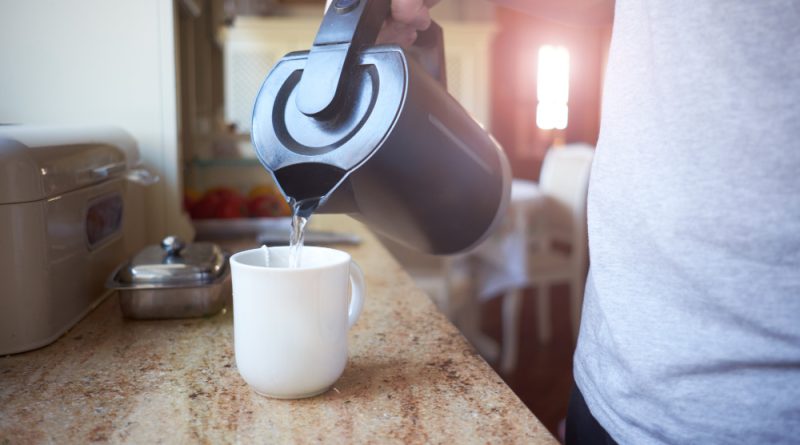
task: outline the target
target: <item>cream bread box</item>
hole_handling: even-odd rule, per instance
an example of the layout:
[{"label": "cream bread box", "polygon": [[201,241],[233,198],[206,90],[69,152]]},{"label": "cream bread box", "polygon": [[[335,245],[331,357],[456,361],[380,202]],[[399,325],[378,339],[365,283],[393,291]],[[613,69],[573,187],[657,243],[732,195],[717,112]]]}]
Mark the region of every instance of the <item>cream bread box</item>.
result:
[{"label": "cream bread box", "polygon": [[122,228],[127,167],[130,156],[138,157],[135,140],[122,130],[106,127],[38,127],[10,125],[0,127],[0,355],[26,351],[46,345],[54,341],[98,304],[106,294],[104,283],[112,269],[124,259]]}]

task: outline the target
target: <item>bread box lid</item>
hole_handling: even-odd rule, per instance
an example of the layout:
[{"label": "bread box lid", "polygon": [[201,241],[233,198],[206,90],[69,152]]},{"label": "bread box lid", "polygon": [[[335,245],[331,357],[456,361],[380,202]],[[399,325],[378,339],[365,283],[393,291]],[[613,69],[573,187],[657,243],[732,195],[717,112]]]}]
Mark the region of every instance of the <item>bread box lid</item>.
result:
[{"label": "bread box lid", "polygon": [[124,174],[129,164],[126,153],[136,153],[135,142],[130,135],[119,129],[111,127],[62,127],[10,125],[0,127],[0,205],[42,200],[95,184]]}]

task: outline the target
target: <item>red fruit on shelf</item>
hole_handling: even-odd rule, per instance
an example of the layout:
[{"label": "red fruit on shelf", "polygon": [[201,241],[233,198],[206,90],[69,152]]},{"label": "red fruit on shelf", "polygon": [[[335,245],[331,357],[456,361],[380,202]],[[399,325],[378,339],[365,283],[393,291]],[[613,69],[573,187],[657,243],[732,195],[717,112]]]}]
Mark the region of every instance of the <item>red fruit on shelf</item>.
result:
[{"label": "red fruit on shelf", "polygon": [[229,218],[240,218],[245,216],[243,209],[242,203],[233,200],[221,203],[223,204],[218,208],[215,216],[218,218],[228,219]]},{"label": "red fruit on shelf", "polygon": [[237,191],[229,188],[221,187],[216,187],[205,192],[200,200],[193,204],[190,210],[190,215],[195,219],[224,218],[237,218],[246,216],[245,200]]},{"label": "red fruit on shelf", "polygon": [[217,209],[220,205],[221,201],[218,195],[211,193],[206,193],[198,202],[194,204],[190,210],[190,215],[195,219],[204,219],[213,218],[216,213]]},{"label": "red fruit on shelf", "polygon": [[248,201],[247,206],[248,212],[251,217],[271,217],[288,216],[288,206],[281,196],[273,194],[264,194],[251,197]]},{"label": "red fruit on shelf", "polygon": [[188,187],[184,190],[183,201],[184,210],[191,213],[192,208],[199,202],[202,197],[201,193],[194,189]]}]

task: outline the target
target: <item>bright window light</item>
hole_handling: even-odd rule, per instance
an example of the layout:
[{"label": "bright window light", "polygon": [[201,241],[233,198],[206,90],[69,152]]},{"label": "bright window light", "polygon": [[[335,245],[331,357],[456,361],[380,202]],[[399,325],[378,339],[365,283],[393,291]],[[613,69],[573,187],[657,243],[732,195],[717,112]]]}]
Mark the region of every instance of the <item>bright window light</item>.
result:
[{"label": "bright window light", "polygon": [[537,97],[538,101],[536,113],[536,123],[539,128],[547,130],[552,129],[563,129],[567,127],[568,113],[569,79],[569,52],[562,46],[544,45],[539,49],[538,60],[537,87]]}]

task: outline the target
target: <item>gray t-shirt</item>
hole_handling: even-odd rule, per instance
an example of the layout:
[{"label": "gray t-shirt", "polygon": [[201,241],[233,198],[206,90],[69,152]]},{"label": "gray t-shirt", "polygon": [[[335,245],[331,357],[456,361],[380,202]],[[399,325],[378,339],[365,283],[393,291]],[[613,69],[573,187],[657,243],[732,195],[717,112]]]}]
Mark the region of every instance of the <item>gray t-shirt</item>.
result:
[{"label": "gray t-shirt", "polygon": [[576,381],[593,415],[618,442],[634,444],[661,443],[697,444],[800,443],[800,1],[782,0],[723,1],[719,0],[618,0],[604,93],[601,131],[590,182],[588,214],[591,265],[574,368]]}]

